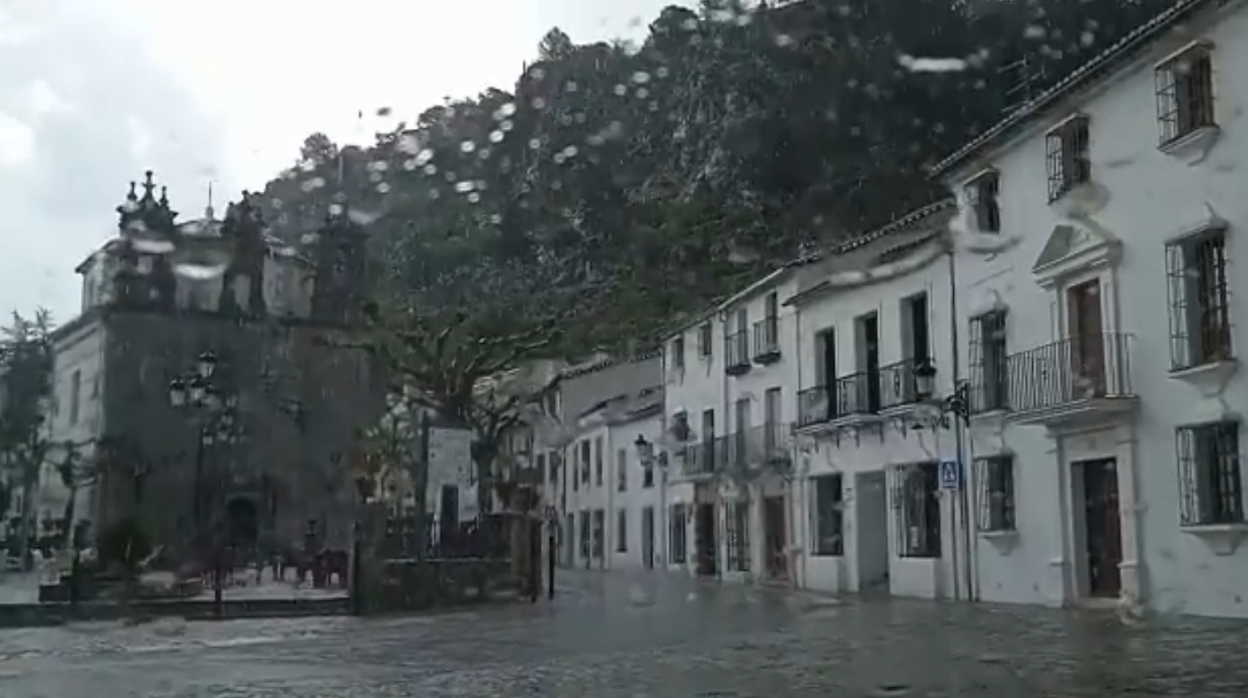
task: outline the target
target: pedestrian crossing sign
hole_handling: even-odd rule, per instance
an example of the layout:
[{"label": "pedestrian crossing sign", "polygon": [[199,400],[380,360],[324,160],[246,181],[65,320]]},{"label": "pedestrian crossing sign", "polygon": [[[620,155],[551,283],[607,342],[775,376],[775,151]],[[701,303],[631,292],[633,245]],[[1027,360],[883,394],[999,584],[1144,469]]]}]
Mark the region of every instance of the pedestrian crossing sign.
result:
[{"label": "pedestrian crossing sign", "polygon": [[956,490],[962,488],[962,469],[959,460],[944,460],[940,462],[939,469],[940,486],[944,489],[949,489]]}]

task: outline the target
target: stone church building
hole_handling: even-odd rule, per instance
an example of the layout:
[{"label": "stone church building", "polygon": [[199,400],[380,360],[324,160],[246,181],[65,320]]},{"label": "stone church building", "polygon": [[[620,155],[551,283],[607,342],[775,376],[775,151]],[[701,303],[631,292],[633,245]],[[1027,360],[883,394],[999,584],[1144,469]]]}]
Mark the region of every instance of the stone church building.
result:
[{"label": "stone church building", "polygon": [[[133,184],[118,211],[118,234],[76,268],[83,280],[81,314],[56,330],[55,404],[48,420],[53,440],[68,443],[91,465],[89,478],[76,488],[76,519],[88,519],[94,532],[125,516],[137,516],[155,543],[181,553],[214,536],[225,536],[236,544],[301,545],[310,528],[327,546],[348,546],[356,492],[348,468],[359,430],[375,422],[384,406],[385,379],[362,351],[331,341],[355,325],[366,283],[365,232],[340,213],[294,242],[269,235],[257,201],[246,193],[217,220],[210,205],[202,219],[181,222],[149,171],[144,183]],[[60,518],[69,493],[51,466],[42,479],[39,517]]]}]

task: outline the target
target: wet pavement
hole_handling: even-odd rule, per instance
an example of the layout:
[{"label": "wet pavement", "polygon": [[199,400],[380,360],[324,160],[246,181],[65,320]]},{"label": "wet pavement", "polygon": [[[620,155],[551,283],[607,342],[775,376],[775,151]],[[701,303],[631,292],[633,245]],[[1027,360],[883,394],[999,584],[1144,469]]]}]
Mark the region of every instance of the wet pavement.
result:
[{"label": "wet pavement", "polygon": [[0,633],[0,696],[7,698],[267,698],[513,696],[597,698],[710,698],[880,696],[1107,697],[1196,696],[1248,696],[1248,664],[1240,659],[1248,640],[1248,624],[1179,618],[1126,622],[1111,612],[1081,614],[1032,608],[977,606],[906,601],[837,602],[803,593],[697,583],[663,577],[626,578],[579,572],[566,574],[557,602],[397,619],[301,619],[190,624],[168,620],[135,627],[95,624],[59,629],[14,630]]}]

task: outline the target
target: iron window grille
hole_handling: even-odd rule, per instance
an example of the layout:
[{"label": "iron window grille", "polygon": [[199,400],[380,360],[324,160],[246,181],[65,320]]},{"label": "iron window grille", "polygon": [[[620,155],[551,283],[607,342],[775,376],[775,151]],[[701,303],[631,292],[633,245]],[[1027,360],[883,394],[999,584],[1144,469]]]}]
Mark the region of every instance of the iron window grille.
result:
[{"label": "iron window grille", "polygon": [[604,474],[603,451],[604,441],[602,437],[596,437],[594,443],[595,486],[602,487],[604,483]]},{"label": "iron window grille", "polygon": [[617,530],[616,553],[627,553],[627,510],[621,507],[617,512]]},{"label": "iron window grille", "polygon": [[844,552],[844,513],[843,480],[840,473],[813,477],[814,485],[813,491],[815,515],[814,526],[816,537],[813,543],[813,554],[817,556],[842,556]]},{"label": "iron window grille", "polygon": [[673,340],[671,345],[672,363],[673,370],[683,370],[685,366],[685,342],[683,337],[678,337]]},{"label": "iron window grille", "polygon": [[1166,250],[1172,370],[1177,370],[1232,358],[1232,345],[1225,231],[1221,229],[1211,229],[1167,244]]},{"label": "iron window grille", "polygon": [[713,334],[712,325],[709,321],[701,325],[698,330],[698,344],[699,356],[705,359],[711,357],[713,352]]},{"label": "iron window grille", "polygon": [[583,440],[580,442],[581,448],[581,479],[583,484],[588,488],[590,481],[591,445],[589,440]]},{"label": "iron window grille", "polygon": [[1180,482],[1181,508],[1181,524],[1185,526],[1244,523],[1244,499],[1239,450],[1239,423],[1233,420],[1181,427],[1176,430],[1176,443]]},{"label": "iron window grille", "polygon": [[1164,146],[1182,138],[1202,128],[1215,125],[1215,101],[1212,56],[1208,45],[1198,45],[1166,62],[1155,70],[1156,97],[1160,144]]},{"label": "iron window grille", "polygon": [[999,309],[982,314],[971,319],[969,345],[971,381],[973,387],[971,413],[981,413],[1007,409],[1009,405],[1007,337],[1007,310]]},{"label": "iron window grille", "polygon": [[682,504],[671,505],[671,514],[669,521],[670,551],[671,563],[678,564],[686,564],[687,557],[686,505]]},{"label": "iron window grille", "polygon": [[938,465],[932,462],[897,467],[892,470],[894,481],[892,491],[893,503],[897,518],[896,535],[898,556],[905,558],[939,558],[941,554],[941,524]]},{"label": "iron window grille", "polygon": [[999,201],[999,174],[995,172],[987,172],[978,177],[966,186],[966,198],[974,213],[977,231],[983,233],[999,233],[1001,229],[1001,215]]},{"label": "iron window grille", "polygon": [[732,501],[727,504],[727,570],[734,572],[749,572],[751,568],[749,552],[749,503],[745,501]]},{"label": "iron window grille", "polygon": [[1016,500],[1014,458],[1010,455],[999,455],[979,458],[975,460],[979,517],[978,526],[980,531],[989,532],[1012,531],[1016,530]]},{"label": "iron window grille", "polygon": [[1091,168],[1089,152],[1090,139],[1088,121],[1087,117],[1076,117],[1067,121],[1049,133],[1046,138],[1046,150],[1049,202],[1055,201],[1077,186],[1091,180]]},{"label": "iron window grille", "polygon": [[627,469],[627,453],[626,449],[618,449],[617,454],[617,492],[625,492],[628,486]]}]

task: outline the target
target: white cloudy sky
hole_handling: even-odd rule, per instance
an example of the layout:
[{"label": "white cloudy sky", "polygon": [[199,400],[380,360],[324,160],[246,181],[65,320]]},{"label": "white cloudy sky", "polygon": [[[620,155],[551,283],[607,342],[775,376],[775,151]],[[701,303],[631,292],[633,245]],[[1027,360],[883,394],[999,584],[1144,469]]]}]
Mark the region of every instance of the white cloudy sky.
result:
[{"label": "white cloudy sky", "polygon": [[193,216],[204,207],[208,179],[229,196],[246,187],[256,188],[292,161],[304,136],[319,129],[344,142],[377,128],[377,122],[359,123],[356,115],[389,105],[397,118],[410,118],[445,96],[472,94],[491,84],[509,87],[550,26],[560,25],[578,41],[639,33],[669,0],[42,0],[0,0],[0,235],[5,243],[0,259],[0,312],[47,306],[63,321],[77,313],[79,286],[73,267],[114,232],[115,213],[128,182],[150,167],[169,187],[174,206]]}]

